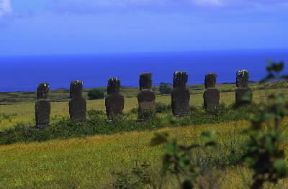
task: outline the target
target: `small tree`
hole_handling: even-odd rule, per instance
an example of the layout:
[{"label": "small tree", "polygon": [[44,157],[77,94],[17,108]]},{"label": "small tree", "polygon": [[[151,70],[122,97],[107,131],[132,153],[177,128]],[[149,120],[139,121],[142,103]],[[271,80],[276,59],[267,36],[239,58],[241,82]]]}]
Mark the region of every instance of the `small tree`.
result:
[{"label": "small tree", "polygon": [[161,82],[159,88],[160,93],[163,94],[171,94],[172,90],[172,88],[171,84],[167,83],[165,83]]},{"label": "small tree", "polygon": [[96,89],[91,89],[88,93],[88,97],[90,100],[97,99],[103,99],[105,95],[104,96],[105,92],[104,94],[104,89],[98,89],[94,88]]}]

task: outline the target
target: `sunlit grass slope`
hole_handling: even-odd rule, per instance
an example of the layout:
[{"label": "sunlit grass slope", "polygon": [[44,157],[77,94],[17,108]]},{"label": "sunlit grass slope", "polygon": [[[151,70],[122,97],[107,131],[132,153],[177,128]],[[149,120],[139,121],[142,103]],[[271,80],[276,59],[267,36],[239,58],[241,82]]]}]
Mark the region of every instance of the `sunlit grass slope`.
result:
[{"label": "sunlit grass slope", "polygon": [[[135,165],[135,161],[141,162],[148,161],[152,166],[152,170],[153,178],[157,178],[158,172],[161,165],[161,161],[162,147],[152,147],[148,144],[156,131],[143,131],[144,132],[130,132],[117,134],[68,139],[64,140],[52,140],[45,142],[22,143],[7,145],[0,145],[0,189],[45,188],[61,189],[80,188],[110,188],[114,179],[113,172],[130,170]],[[232,148],[240,149],[242,144],[246,137],[241,131],[249,126],[249,122],[244,121],[228,122],[217,124],[196,125],[184,127],[168,127],[157,131],[158,132],[167,132],[181,142],[186,143],[198,142],[201,131],[216,131],[218,138],[220,144],[218,148],[210,151],[196,150],[193,155],[196,159],[199,157],[212,157],[220,163],[223,164],[227,163]],[[0,115],[2,116],[0,124],[0,131],[13,126],[17,123],[29,122],[33,125],[34,113],[34,101],[28,101],[26,102],[19,102],[0,106]],[[242,164],[237,166],[229,166],[217,171],[219,175],[221,188],[227,189],[234,188],[241,189],[247,188],[251,174]],[[52,102],[52,115],[53,119],[63,116],[68,117],[68,107],[67,100],[62,102]],[[254,102],[264,101],[266,96],[270,93],[280,90],[287,94],[288,89],[271,89],[267,90],[254,90]],[[191,100],[191,105],[201,107],[203,102],[202,96],[203,90],[192,91]],[[234,92],[229,92],[230,89],[221,93],[221,102],[227,105],[234,103]],[[104,100],[88,100],[88,109],[104,110]],[[137,107],[137,101],[136,97],[125,97],[125,112]],[[170,104],[170,96],[158,96],[156,101],[161,103]],[[176,188],[174,179],[167,179],[166,184],[170,186],[164,188]],[[287,181],[283,181],[275,188],[288,188]],[[288,154],[288,146],[285,146],[286,152]],[[287,119],[285,123],[287,126]]]},{"label": "sunlit grass slope", "polygon": [[[107,136],[98,136],[65,140],[57,140],[41,143],[17,144],[0,146],[0,189],[21,188],[59,188],[63,189],[78,188],[105,188],[111,186],[113,179],[113,172],[129,170],[135,165],[135,161],[141,162],[148,161],[153,167],[152,173],[157,178],[158,173],[161,162],[162,147],[151,147],[149,143],[155,132],[148,131],[146,132],[134,132],[118,134]],[[211,155],[215,158],[223,162],[233,146],[239,148],[245,136],[240,132],[250,124],[244,121],[239,121],[212,125],[208,125],[161,129],[157,132],[167,132],[178,140],[183,143],[188,143],[197,142],[202,131],[211,130],[216,131],[220,145],[216,150],[209,151],[195,150],[193,156],[197,157],[203,153],[207,156]],[[236,188],[247,188],[245,184],[249,183],[250,172],[242,166],[231,167],[225,169],[219,174],[221,188],[227,189]],[[170,178],[164,183],[170,183],[172,189],[174,180]],[[287,183],[282,181],[280,189]]]},{"label": "sunlit grass slope", "polygon": [[[65,140],[58,140],[41,143],[17,144],[14,145],[0,146],[0,188],[68,188],[102,188],[112,183],[113,179],[111,174],[113,171],[126,170],[133,167],[134,161],[149,161],[154,167],[154,174],[156,174],[161,162],[162,147],[150,147],[149,142],[153,136],[153,132],[136,132],[117,134],[109,136],[98,136]],[[197,141],[201,132],[205,130],[214,130],[218,133],[220,142],[223,143],[228,141],[237,142],[241,141],[240,131],[248,124],[244,122],[240,121],[213,125],[206,125],[191,127],[170,128],[162,129],[161,132],[168,132],[172,136],[178,139],[182,142],[188,142]],[[233,174],[227,173],[224,183],[231,182],[227,188],[231,188],[231,184],[238,186],[242,182],[236,173],[242,169],[238,168],[233,168]],[[222,146],[213,156],[220,156],[229,152],[227,147]],[[230,138],[234,133],[238,137],[235,140]],[[195,156],[199,153],[196,150]]]}]

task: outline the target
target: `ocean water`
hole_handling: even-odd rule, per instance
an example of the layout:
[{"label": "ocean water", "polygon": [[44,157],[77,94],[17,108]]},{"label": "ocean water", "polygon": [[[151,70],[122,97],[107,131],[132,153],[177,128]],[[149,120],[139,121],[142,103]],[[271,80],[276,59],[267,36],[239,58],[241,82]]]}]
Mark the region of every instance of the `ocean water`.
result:
[{"label": "ocean water", "polygon": [[83,80],[86,88],[101,87],[106,86],[107,80],[111,77],[118,77],[121,81],[121,86],[138,86],[139,74],[143,72],[151,72],[153,75],[153,82],[155,86],[162,82],[167,82],[172,83],[173,71],[186,71],[189,75],[189,84],[202,84],[206,73],[213,72],[217,73],[219,82],[235,82],[235,74],[238,69],[247,69],[250,73],[250,80],[257,81],[265,76],[265,67],[270,60],[277,61],[284,61],[288,62],[288,51],[282,50],[251,50],[249,51],[231,51],[199,52],[155,53],[118,54],[102,55],[84,55],[30,56],[0,57],[0,92],[15,91],[34,91],[40,82],[48,82],[52,89],[69,88],[70,81],[75,80]]}]

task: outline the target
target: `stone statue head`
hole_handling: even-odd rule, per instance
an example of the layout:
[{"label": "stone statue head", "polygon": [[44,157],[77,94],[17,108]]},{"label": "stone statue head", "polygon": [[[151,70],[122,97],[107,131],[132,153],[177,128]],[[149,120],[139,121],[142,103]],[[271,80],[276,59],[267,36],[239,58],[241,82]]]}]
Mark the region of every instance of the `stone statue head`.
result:
[{"label": "stone statue head", "polygon": [[205,86],[206,90],[208,88],[215,88],[216,84],[217,75],[214,73],[210,73],[206,75],[205,78]]},{"label": "stone statue head", "polygon": [[186,84],[188,80],[188,76],[186,72],[175,72],[173,76],[173,87],[176,88],[186,88]]},{"label": "stone statue head", "polygon": [[83,87],[83,81],[77,80],[76,81],[72,81],[70,85],[70,98],[79,97],[83,96],[82,95]]},{"label": "stone statue head", "polygon": [[119,93],[120,89],[120,80],[117,78],[110,78],[108,81],[107,92],[108,94],[112,94]]},{"label": "stone statue head", "polygon": [[38,85],[37,92],[37,99],[46,99],[48,98],[49,88],[49,84],[47,83],[41,83]]},{"label": "stone statue head", "polygon": [[246,70],[239,70],[238,72],[237,70],[236,77],[236,86],[240,88],[246,88],[248,87],[249,77],[249,72]]},{"label": "stone statue head", "polygon": [[140,90],[145,89],[151,89],[152,87],[152,74],[150,73],[144,73],[140,75],[139,86],[140,84]]}]

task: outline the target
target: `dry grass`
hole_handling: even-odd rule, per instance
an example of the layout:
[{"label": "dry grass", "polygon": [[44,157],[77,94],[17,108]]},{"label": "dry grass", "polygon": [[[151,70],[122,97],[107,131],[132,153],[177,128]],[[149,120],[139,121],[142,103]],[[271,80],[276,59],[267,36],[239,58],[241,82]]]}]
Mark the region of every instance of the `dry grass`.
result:
[{"label": "dry grass", "polygon": [[[149,131],[147,132],[134,132],[111,135],[112,136],[98,136],[65,140],[56,140],[42,143],[16,144],[5,146],[0,146],[0,174],[1,182],[0,188],[101,188],[112,181],[111,172],[116,171],[130,169],[133,165],[134,161],[150,161],[156,169],[160,166],[160,160],[162,152],[161,147],[150,147],[149,142],[155,133]],[[162,129],[158,132],[167,132],[182,142],[188,143],[196,140],[202,131],[214,129],[219,132],[221,138],[220,142],[225,142],[233,132],[238,131],[246,125],[244,121],[213,125],[207,125],[191,127],[171,128]],[[232,179],[240,179],[235,175],[231,174],[228,178]],[[223,151],[218,153],[224,153]]]}]

